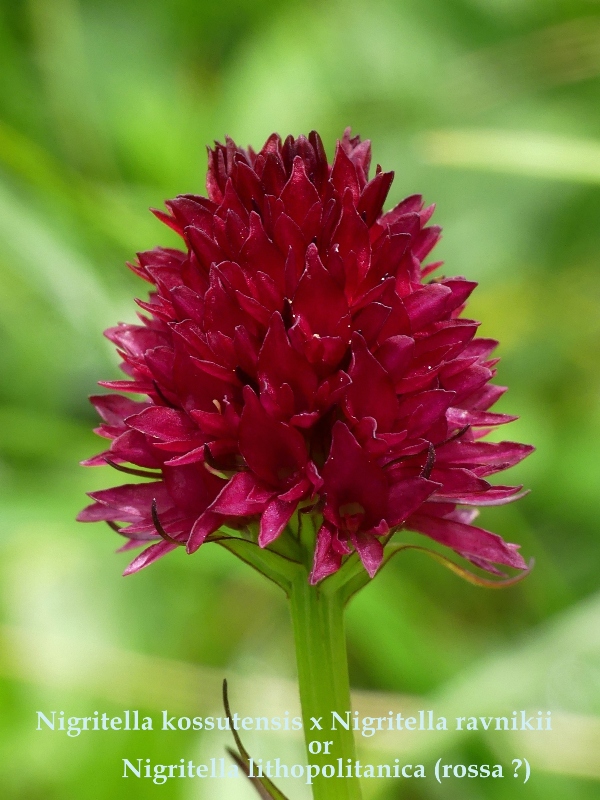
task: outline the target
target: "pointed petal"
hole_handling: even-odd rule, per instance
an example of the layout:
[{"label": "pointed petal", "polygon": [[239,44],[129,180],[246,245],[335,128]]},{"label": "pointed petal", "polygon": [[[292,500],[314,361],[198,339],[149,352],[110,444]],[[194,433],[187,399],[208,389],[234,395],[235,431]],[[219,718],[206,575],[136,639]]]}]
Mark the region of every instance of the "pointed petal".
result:
[{"label": "pointed petal", "polygon": [[387,510],[385,518],[391,528],[401,524],[423,504],[434,492],[440,488],[440,484],[420,477],[416,477],[399,481],[391,486],[388,495]]},{"label": "pointed petal", "polygon": [[380,540],[376,537],[366,533],[359,533],[351,533],[351,539],[369,576],[373,578],[381,565],[383,558],[383,546]]},{"label": "pointed petal", "polygon": [[169,552],[177,548],[176,544],[164,541],[153,544],[147,548],[134,559],[123,572],[124,576],[132,574],[148,566]]},{"label": "pointed petal", "polygon": [[297,501],[286,502],[277,497],[270,501],[265,510],[262,514],[260,522],[260,529],[258,541],[259,545],[264,548],[277,538],[285,528],[291,517],[296,507]]},{"label": "pointed petal", "polygon": [[518,545],[507,543],[498,535],[481,528],[447,519],[421,514],[416,514],[408,518],[405,527],[409,529],[418,531],[455,550],[477,558],[522,569],[526,569],[526,564],[518,551]]},{"label": "pointed petal", "polygon": [[303,436],[294,428],[269,416],[254,393],[247,386],[244,393],[245,403],[241,418],[239,433],[240,452],[250,468],[258,477],[274,487],[285,486],[288,481],[304,469],[308,461],[308,453]]},{"label": "pointed petal", "polygon": [[335,550],[332,546],[332,540],[333,536],[331,528],[325,524],[320,528],[317,537],[314,556],[313,567],[310,576],[310,582],[313,586],[339,569],[342,561],[342,555]]},{"label": "pointed petal", "polygon": [[359,334],[355,333],[352,338],[352,362],[349,370],[349,374],[352,381],[346,392],[344,406],[350,418],[358,420],[364,417],[373,417],[377,422],[379,431],[389,431],[398,415],[398,402],[393,384],[388,374],[377,360],[370,352],[364,340]]}]

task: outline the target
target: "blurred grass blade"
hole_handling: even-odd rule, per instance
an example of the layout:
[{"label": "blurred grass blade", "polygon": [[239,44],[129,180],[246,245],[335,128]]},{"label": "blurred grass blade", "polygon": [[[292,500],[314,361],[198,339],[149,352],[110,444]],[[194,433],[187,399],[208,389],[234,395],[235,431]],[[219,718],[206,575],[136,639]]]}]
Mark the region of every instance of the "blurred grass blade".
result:
[{"label": "blurred grass blade", "polygon": [[235,762],[237,765],[250,781],[255,788],[262,800],[273,800],[273,796],[267,792],[258,779],[249,775],[249,767],[241,757],[231,748],[227,747],[226,751]]},{"label": "blurred grass blade", "polygon": [[104,185],[88,180],[65,163],[58,160],[49,152],[30,138],[0,119],[0,164],[31,187],[52,200],[53,206],[60,202],[75,219],[83,221],[91,230],[96,230],[111,241],[128,251],[155,238],[158,230],[156,222],[144,207],[140,206],[132,194],[131,187],[119,183]]},{"label": "blurred grass blade", "polygon": [[46,102],[54,118],[56,132],[62,143],[65,158],[77,168],[88,169],[100,175],[110,175],[116,172],[107,136],[104,131],[105,119],[95,99],[95,94],[88,64],[88,49],[86,45],[78,0],[55,0],[51,3],[41,0],[28,0],[27,5],[36,59],[45,87]]},{"label": "blurred grass blade", "polygon": [[588,139],[568,137],[542,132],[469,129],[450,129],[425,132],[416,141],[416,149],[428,164],[473,169],[482,171],[497,172],[582,183],[600,184],[600,141]]},{"label": "blurred grass blade", "polygon": [[95,277],[92,266],[75,253],[27,209],[0,182],[0,243],[10,249],[21,275],[36,292],[51,299],[63,316],[77,330],[92,330],[95,321],[104,322],[114,316],[114,306],[104,289]]},{"label": "blurred grass blade", "polygon": [[255,786],[263,800],[288,800],[267,777],[259,778],[250,776],[250,762],[251,758],[242,743],[238,733],[234,725],[229,702],[227,680],[224,678],[222,690],[225,712],[239,752],[239,760],[236,756],[234,752],[228,749],[229,752]]}]

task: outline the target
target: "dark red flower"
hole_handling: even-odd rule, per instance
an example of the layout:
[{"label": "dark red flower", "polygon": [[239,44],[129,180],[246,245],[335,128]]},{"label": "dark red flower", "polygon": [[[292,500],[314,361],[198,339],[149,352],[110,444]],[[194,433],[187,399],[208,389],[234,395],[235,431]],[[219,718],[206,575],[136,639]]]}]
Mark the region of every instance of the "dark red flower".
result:
[{"label": "dark red flower", "polygon": [[321,518],[311,577],[315,583],[338,569],[346,555],[356,549],[371,577],[380,566],[387,535],[401,528],[421,532],[494,574],[497,564],[525,568],[516,546],[473,524],[477,506],[504,504],[519,497],[521,487],[491,485],[486,478],[519,462],[533,450],[527,445],[480,441],[492,428],[515,418],[488,411],[506,389],[493,385],[495,340],[474,338],[478,323],[459,316],[475,284],[461,277],[424,280],[439,264],[422,265],[441,234],[438,227],[426,226],[434,207],[424,208],[420,196],[410,196],[386,214],[382,209],[394,175],[380,170],[369,181],[370,145],[346,131],[329,166],[319,135],[282,140],[273,133],[259,153],[239,148],[230,140],[209,150],[208,197],[184,194],[166,203],[170,213],[154,212],[184,239],[184,251],[159,248],[140,254],[131,269],[153,286],[138,325],[122,324],[106,332],[120,352],[125,380],[101,383],[105,388],[147,396],[145,403],[110,394],[91,398],[104,421],[97,432],[111,440],[110,448],[85,464],[115,466],[153,480],[91,493],[94,503],[78,515],[81,521],[107,520],[129,539],[124,549],[153,542],[126,570],[133,572],[182,543],[191,554],[221,526],[240,527],[256,521],[258,542],[264,548],[281,535],[298,508]]}]

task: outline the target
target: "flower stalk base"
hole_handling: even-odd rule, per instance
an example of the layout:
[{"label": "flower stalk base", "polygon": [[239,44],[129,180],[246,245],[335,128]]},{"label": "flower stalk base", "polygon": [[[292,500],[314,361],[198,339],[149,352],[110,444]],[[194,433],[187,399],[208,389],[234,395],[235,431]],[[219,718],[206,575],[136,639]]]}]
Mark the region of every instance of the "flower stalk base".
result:
[{"label": "flower stalk base", "polygon": [[[337,778],[338,759],[342,759],[344,771],[351,762],[353,774],[356,759],[354,737],[351,727],[348,731],[338,723],[333,731],[332,712],[336,712],[345,721],[351,719],[351,706],[344,622],[345,597],[340,590],[327,590],[327,583],[316,586],[309,585],[306,573],[301,573],[293,583],[289,595],[295,642],[302,715],[309,762],[322,768],[326,764],[336,765],[335,777],[326,778],[321,775],[315,777],[312,788],[314,800],[362,800],[358,777]],[[315,725],[314,720],[320,722],[321,730]]]}]

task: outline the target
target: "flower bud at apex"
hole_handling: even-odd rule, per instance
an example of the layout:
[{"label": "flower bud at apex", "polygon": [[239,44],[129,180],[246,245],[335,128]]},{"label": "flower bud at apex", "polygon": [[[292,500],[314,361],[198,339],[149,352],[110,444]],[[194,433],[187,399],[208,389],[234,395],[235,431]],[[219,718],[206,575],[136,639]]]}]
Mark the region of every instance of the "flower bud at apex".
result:
[{"label": "flower bud at apex", "polygon": [[486,478],[521,461],[534,448],[509,441],[484,442],[487,432],[516,418],[489,411],[506,389],[492,384],[495,340],[474,337],[479,323],[461,316],[466,300],[477,284],[460,277],[424,280],[439,264],[424,263],[440,236],[440,228],[427,224],[433,210],[414,194],[386,213],[382,211],[394,174],[380,171],[369,181],[370,144],[347,130],[329,165],[318,133],[283,140],[273,133],[259,152],[239,148],[231,139],[210,149],[206,196],[187,194],[166,202],[168,213],[154,212],[184,240],[182,250],[160,248],[140,253],[131,269],[153,287],[136,324],[121,323],[105,332],[121,354],[125,379],[100,383],[109,390],[145,396],[143,402],[113,393],[91,397],[103,421],[98,433],[111,440],[109,449],[84,463],[91,466],[110,464],[151,480],[90,493],[93,503],[80,513],[79,520],[115,522],[127,541],[122,550],[149,544],[125,571],[133,573],[182,544],[192,553],[221,526],[257,529],[258,544],[266,548],[281,535],[299,507],[320,517],[310,581],[315,584],[337,570],[354,550],[372,576],[382,563],[384,537],[401,528],[417,531],[446,546],[484,570],[501,575],[496,565],[526,568],[517,546],[473,524],[477,506],[499,505],[522,497],[521,486],[492,485]]}]

